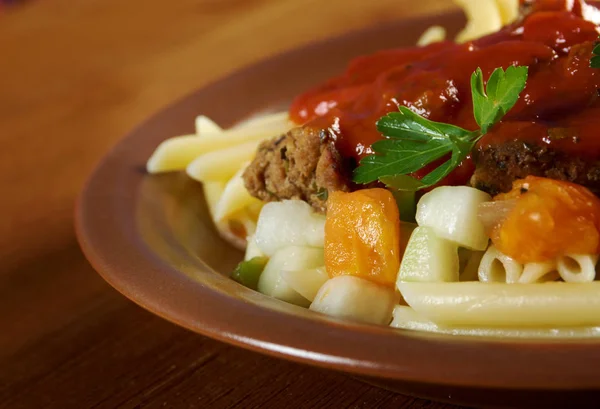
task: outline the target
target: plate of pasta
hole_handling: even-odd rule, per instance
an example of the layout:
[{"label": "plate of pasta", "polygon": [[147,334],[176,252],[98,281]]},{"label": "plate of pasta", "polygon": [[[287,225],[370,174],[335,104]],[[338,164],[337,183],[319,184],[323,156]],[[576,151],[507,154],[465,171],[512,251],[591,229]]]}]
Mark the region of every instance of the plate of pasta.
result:
[{"label": "plate of pasta", "polygon": [[[547,407],[589,402],[600,390],[600,381],[591,362],[600,358],[600,280],[597,274],[600,246],[600,143],[595,124],[600,121],[600,7],[589,1],[458,1],[464,13],[405,21],[344,36],[291,51],[245,69],[193,93],[143,123],[109,153],[90,178],[77,205],[76,230],[82,249],[96,270],[119,291],[150,311],[201,334],[268,354],[352,373],[380,386],[415,395],[456,403],[502,406],[527,405],[531,398]],[[320,70],[311,69],[318,59]]]}]

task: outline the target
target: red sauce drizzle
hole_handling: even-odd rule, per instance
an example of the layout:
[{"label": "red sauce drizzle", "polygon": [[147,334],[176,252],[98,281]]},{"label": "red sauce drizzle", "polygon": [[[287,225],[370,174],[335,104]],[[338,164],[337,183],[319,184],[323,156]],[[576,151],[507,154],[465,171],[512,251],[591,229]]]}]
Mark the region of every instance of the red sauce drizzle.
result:
[{"label": "red sauce drizzle", "polygon": [[[479,142],[479,148],[512,140],[551,145],[555,149],[592,160],[600,160],[600,101],[597,96],[600,85],[600,70],[588,67],[593,47],[598,36],[599,10],[580,0],[573,1],[546,0],[531,3],[529,13],[520,21],[488,36],[463,44],[444,42],[425,47],[383,51],[354,59],[343,74],[297,97],[290,108],[291,119],[298,123],[329,129],[342,155],[357,160],[371,153],[371,144],[383,138],[374,125],[379,118],[403,105],[432,120],[454,124],[471,130],[477,128],[473,115],[470,91],[470,75],[480,66],[486,79],[496,67],[506,68],[511,65],[528,65],[530,70],[527,85],[515,107]],[[474,168],[469,158],[445,180],[443,184],[465,184],[472,174]],[[421,176],[436,166],[417,172]]]}]

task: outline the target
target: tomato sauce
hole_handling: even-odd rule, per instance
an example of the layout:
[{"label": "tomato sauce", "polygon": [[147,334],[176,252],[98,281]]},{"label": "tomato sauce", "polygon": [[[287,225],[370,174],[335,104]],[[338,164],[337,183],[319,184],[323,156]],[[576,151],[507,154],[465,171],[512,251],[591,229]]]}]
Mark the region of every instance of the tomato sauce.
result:
[{"label": "tomato sauce", "polygon": [[[599,32],[600,11],[582,0],[570,1],[547,0],[532,2],[529,12],[519,21],[485,37],[463,44],[443,42],[424,47],[383,51],[353,60],[344,73],[297,97],[290,108],[291,119],[298,123],[328,129],[342,155],[357,160],[372,153],[371,145],[384,137],[376,130],[376,121],[387,113],[396,111],[401,104],[432,120],[454,124],[470,130],[478,129],[473,116],[470,83],[471,74],[480,66],[486,80],[495,68],[513,65],[529,66],[529,74],[526,86],[514,108],[479,142],[479,148],[514,140],[550,145],[555,149],[592,160],[600,160],[600,70],[588,67]],[[445,184],[462,184],[467,182],[474,169],[469,158],[445,180]],[[419,172],[421,176],[427,173],[427,168]]]}]

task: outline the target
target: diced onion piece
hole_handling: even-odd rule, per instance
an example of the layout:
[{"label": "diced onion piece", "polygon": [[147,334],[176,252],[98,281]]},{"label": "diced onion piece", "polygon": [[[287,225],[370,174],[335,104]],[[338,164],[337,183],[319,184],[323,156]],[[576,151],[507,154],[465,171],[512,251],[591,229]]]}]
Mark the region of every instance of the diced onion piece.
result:
[{"label": "diced onion piece", "polygon": [[478,277],[481,282],[491,282],[514,283],[520,282],[519,281],[523,271],[523,265],[502,253],[493,245],[491,245],[482,257],[478,271]]},{"label": "diced onion piece", "polygon": [[260,203],[260,200],[250,195],[250,194],[245,187],[243,178],[242,176],[246,168],[245,164],[227,183],[221,196],[216,205],[214,218],[217,220],[221,220],[226,218],[235,213],[256,203]]},{"label": "diced onion piece", "polygon": [[290,246],[324,247],[324,233],[325,217],[314,212],[310,205],[303,201],[297,200],[284,200],[286,201],[266,203],[261,211],[258,221],[256,234],[255,238],[258,246],[264,254],[270,256],[280,249]]},{"label": "diced onion piece", "polygon": [[551,282],[530,284],[484,283],[479,282],[433,283],[404,282],[398,285],[405,300],[415,311],[439,325],[498,327],[551,327],[600,325],[600,282],[595,282],[582,284],[578,283]]},{"label": "diced onion piece", "polygon": [[418,46],[425,46],[434,43],[439,42],[444,40],[446,36],[446,31],[444,27],[436,25],[430,27],[424,32],[422,34],[417,43]]},{"label": "diced onion piece", "polygon": [[511,199],[507,200],[503,200],[484,202],[479,204],[477,211],[477,217],[482,224],[486,232],[490,232],[493,228],[504,221],[515,207],[517,200],[515,199]]},{"label": "diced onion piece", "polygon": [[402,260],[397,280],[397,284],[404,281],[437,282],[450,282],[459,280],[459,269],[458,248],[456,244],[437,236],[432,228],[428,227],[417,227],[411,235]]},{"label": "diced onion piece", "polygon": [[262,293],[287,302],[301,306],[308,306],[310,302],[293,289],[282,277],[282,272],[290,270],[306,270],[318,267],[324,264],[323,250],[314,248],[291,246],[279,250],[271,257],[262,273],[258,283],[258,291]]},{"label": "diced onion piece", "polygon": [[478,207],[481,203],[491,200],[490,195],[477,189],[464,186],[441,186],[426,194],[421,198],[417,206],[416,219],[419,226],[431,227],[439,237],[452,241],[463,247],[475,250],[486,250],[489,240],[482,224],[476,216]]},{"label": "diced onion piece", "polygon": [[195,124],[196,134],[203,137],[211,135],[217,135],[223,132],[223,129],[211,119],[205,115],[201,115],[196,117]]},{"label": "diced onion piece", "polygon": [[412,330],[425,331],[445,334],[469,336],[503,337],[522,338],[585,338],[600,337],[600,327],[572,327],[550,328],[535,328],[479,327],[473,327],[465,326],[461,327],[453,326],[439,326],[432,321],[419,314],[410,307],[399,305],[394,308],[391,326],[395,328]]},{"label": "diced onion piece", "polygon": [[341,275],[328,280],[320,289],[310,307],[311,310],[323,313],[328,315],[366,323],[386,325],[390,322],[394,305],[399,301],[394,290],[355,276]]},{"label": "diced onion piece", "polygon": [[256,257],[261,257],[265,254],[261,252],[257,245],[255,240],[254,235],[247,237],[247,244],[244,259],[246,261]]},{"label": "diced onion piece", "polygon": [[560,257],[557,262],[557,269],[560,276],[565,282],[576,283],[588,283],[594,281],[596,274],[595,267],[598,260],[598,255],[583,255],[567,254],[567,255]]},{"label": "diced onion piece", "polygon": [[259,143],[255,141],[219,150],[214,151],[198,156],[187,166],[186,171],[189,177],[200,182],[215,181],[227,181],[239,170],[242,164],[250,160],[254,157],[256,149]]},{"label": "diced onion piece", "polygon": [[320,289],[329,278],[324,266],[306,270],[285,270],[280,273],[285,282],[293,289],[305,298],[312,302]]}]

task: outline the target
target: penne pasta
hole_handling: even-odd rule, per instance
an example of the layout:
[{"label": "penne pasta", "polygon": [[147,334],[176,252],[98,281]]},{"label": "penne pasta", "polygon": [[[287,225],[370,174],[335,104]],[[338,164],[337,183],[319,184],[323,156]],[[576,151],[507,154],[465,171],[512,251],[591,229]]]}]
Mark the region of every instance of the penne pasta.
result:
[{"label": "penne pasta", "polygon": [[491,327],[476,327],[478,328],[469,327],[443,326],[439,325],[419,314],[410,307],[398,305],[394,309],[392,322],[390,326],[400,329],[415,330],[454,335],[471,336],[498,337],[523,338],[585,338],[600,337],[600,326],[578,327],[548,328],[527,328]]},{"label": "penne pasta", "polygon": [[460,6],[464,11],[468,19],[465,27],[456,37],[456,42],[466,42],[496,31],[502,27],[502,19],[499,7],[495,0],[454,0],[456,4]]},{"label": "penne pasta", "polygon": [[495,327],[499,326],[510,327],[540,327],[591,326],[600,325],[600,282],[577,283],[552,282],[533,284],[518,284],[469,282],[457,283],[430,283],[407,282],[399,283],[398,287],[407,303],[418,313],[438,324],[453,325]]},{"label": "penne pasta", "polygon": [[198,156],[187,166],[186,171],[189,177],[200,182],[226,181],[236,174],[242,164],[252,159],[254,155],[259,142],[252,141],[239,145],[216,151],[214,151]]},{"label": "penne pasta", "polygon": [[162,142],[156,149],[147,162],[146,166],[147,172],[152,174],[166,172],[182,170],[189,163],[201,153],[203,148],[208,149],[208,143],[204,142],[195,135],[186,135],[182,136],[173,137]]},{"label": "penne pasta", "polygon": [[224,182],[209,182],[202,184],[203,188],[204,196],[206,202],[208,206],[209,212],[214,222],[215,218],[216,207],[224,190],[225,186]]},{"label": "penne pasta", "polygon": [[431,26],[423,33],[417,42],[417,46],[424,46],[445,40],[446,36],[446,31],[444,27],[438,26]]},{"label": "penne pasta", "polygon": [[460,272],[459,277],[459,281],[478,281],[478,271],[484,252],[482,251],[468,251],[464,267]]},{"label": "penne pasta", "polygon": [[494,245],[491,245],[484,254],[479,265],[478,272],[478,277],[481,282],[483,282],[517,283],[522,275],[523,267],[520,263],[498,251]]},{"label": "penne pasta", "polygon": [[557,262],[557,269],[560,276],[565,282],[576,283],[588,283],[594,281],[596,274],[595,268],[598,260],[598,255],[576,255],[570,254],[559,258]]},{"label": "penne pasta", "polygon": [[216,204],[215,209],[214,219],[218,221],[229,217],[230,215],[250,206],[257,203],[262,203],[259,199],[255,198],[249,194],[245,187],[242,176],[246,166],[244,165],[226,184],[219,200]]},{"label": "penne pasta", "polygon": [[[240,125],[234,128],[219,133],[215,132],[217,125],[213,122],[211,126],[207,119],[197,119],[197,132],[201,133],[202,137],[195,135],[188,135],[171,138],[164,141],[158,146],[148,161],[146,166],[148,173],[157,173],[182,170],[198,157],[215,151],[237,148],[239,146],[250,146],[248,142],[255,142],[254,148],[250,150],[253,154],[259,141],[277,136],[288,131],[293,124],[287,119],[287,113],[278,113],[264,118],[252,120],[245,126]],[[246,155],[246,160],[251,159],[252,155]]]},{"label": "penne pasta", "polygon": [[551,261],[547,262],[536,262],[528,263],[524,265],[522,274],[518,281],[520,283],[535,283],[547,281],[553,281],[559,278],[559,274],[558,274],[555,261]]},{"label": "penne pasta", "polygon": [[211,135],[217,135],[222,133],[223,129],[211,119],[205,115],[201,115],[196,118],[195,123],[195,127],[197,136],[201,136],[203,137]]},{"label": "penne pasta", "polygon": [[293,126],[293,122],[289,118],[288,110],[275,113],[267,114],[260,114],[249,118],[235,125],[230,129],[243,129],[247,131],[251,131],[265,128],[274,129],[272,128],[280,129],[284,129],[283,133]]},{"label": "penne pasta", "polygon": [[241,250],[245,250],[247,246],[247,238],[254,235],[256,230],[256,221],[249,216],[245,208],[232,215],[227,219],[221,220],[215,223],[218,231],[221,236],[232,244],[237,248]]},{"label": "penne pasta", "polygon": [[501,20],[503,25],[509,24],[513,22],[518,18],[519,12],[519,0],[495,0],[500,14]]}]

